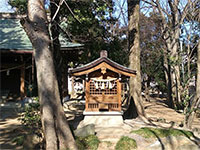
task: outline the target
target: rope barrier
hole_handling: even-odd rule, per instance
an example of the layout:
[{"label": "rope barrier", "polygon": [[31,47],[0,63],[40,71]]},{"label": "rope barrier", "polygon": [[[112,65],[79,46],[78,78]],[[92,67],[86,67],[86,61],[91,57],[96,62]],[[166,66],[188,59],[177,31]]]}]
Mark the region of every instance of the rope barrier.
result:
[{"label": "rope barrier", "polygon": [[[13,70],[19,68],[20,68],[25,64],[21,65],[9,68],[1,70],[0,71],[1,72],[3,72]],[[32,66],[33,65],[30,65],[25,68],[26,69]]]}]

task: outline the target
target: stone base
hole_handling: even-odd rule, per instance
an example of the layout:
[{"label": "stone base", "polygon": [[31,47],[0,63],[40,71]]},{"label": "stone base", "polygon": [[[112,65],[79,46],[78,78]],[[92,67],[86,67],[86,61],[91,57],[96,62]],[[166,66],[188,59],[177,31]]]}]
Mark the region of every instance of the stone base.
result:
[{"label": "stone base", "polygon": [[84,126],[90,124],[95,124],[95,126],[119,126],[123,124],[123,120],[122,116],[123,112],[85,112],[85,110],[83,114],[85,115],[84,119],[81,123],[81,126]]}]

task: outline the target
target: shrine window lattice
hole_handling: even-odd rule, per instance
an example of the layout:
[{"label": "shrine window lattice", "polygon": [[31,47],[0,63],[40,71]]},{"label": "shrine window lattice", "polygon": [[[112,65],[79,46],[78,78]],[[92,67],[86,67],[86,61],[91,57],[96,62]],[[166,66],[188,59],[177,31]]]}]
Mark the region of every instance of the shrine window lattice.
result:
[{"label": "shrine window lattice", "polygon": [[108,81],[110,82],[106,81],[91,81],[90,84],[90,94],[93,95],[102,95],[103,92],[105,95],[117,95],[117,82],[115,81]]}]

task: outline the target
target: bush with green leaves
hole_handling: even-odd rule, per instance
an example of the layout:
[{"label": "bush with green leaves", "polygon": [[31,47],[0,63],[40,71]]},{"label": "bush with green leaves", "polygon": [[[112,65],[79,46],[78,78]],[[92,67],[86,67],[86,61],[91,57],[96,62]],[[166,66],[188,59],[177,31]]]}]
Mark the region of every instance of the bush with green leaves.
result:
[{"label": "bush with green leaves", "polygon": [[23,144],[25,140],[25,135],[19,135],[21,136],[16,136],[16,137],[12,139],[12,142],[16,143],[16,145],[23,145]]},{"label": "bush with green leaves", "polygon": [[170,129],[152,128],[146,127],[144,127],[137,130],[131,132],[142,136],[145,138],[153,138],[160,137],[175,136],[181,136],[192,137],[193,135],[193,133],[189,131],[174,129],[170,128]]},{"label": "bush with green leaves", "polygon": [[21,115],[20,120],[23,125],[27,128],[29,129],[31,130],[29,130],[31,134],[35,134],[39,137],[42,137],[42,126],[41,122],[40,107],[39,100],[38,98],[34,98],[34,102],[29,104],[25,107],[25,112]]},{"label": "bush with green leaves", "polygon": [[76,137],[76,143],[78,147],[79,150],[97,150],[98,146],[100,142],[97,136],[93,135],[90,135],[86,137]]},{"label": "bush with green leaves", "polygon": [[137,148],[137,145],[135,140],[126,136],[125,136],[121,137],[121,138],[117,143],[115,147],[116,150],[132,150]]}]

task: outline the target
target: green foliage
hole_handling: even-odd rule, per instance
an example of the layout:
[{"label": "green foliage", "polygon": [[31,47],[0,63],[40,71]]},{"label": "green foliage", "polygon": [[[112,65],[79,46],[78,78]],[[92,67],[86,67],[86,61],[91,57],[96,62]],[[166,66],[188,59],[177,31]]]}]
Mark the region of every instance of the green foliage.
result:
[{"label": "green foliage", "polygon": [[99,57],[100,50],[107,50],[110,58],[115,61],[121,64],[126,65],[128,64],[127,39],[121,38],[121,35],[117,34],[118,30],[117,28],[114,35],[112,29],[117,27],[116,24],[117,23],[116,18],[113,17],[114,9],[113,10],[114,4],[113,0],[103,1],[98,0],[96,1],[86,1],[68,2],[68,4],[76,16],[74,17],[68,9],[62,9],[61,16],[67,18],[65,24],[68,24],[62,29],[66,31],[71,34],[70,35],[71,40],[85,45],[85,49],[83,53],[80,58],[79,63],[84,64],[90,62]]},{"label": "green foliage", "polygon": [[158,83],[159,89],[162,91],[166,91],[166,84],[164,70],[163,59],[163,55],[161,50],[159,49],[154,49],[153,51],[149,51],[147,50],[142,52],[142,63],[141,61],[142,68],[142,72],[147,74],[151,81],[156,81],[154,82]]},{"label": "green foliage", "polygon": [[127,66],[129,65],[129,51],[127,45],[126,47],[127,41],[127,39],[121,39],[117,37],[113,37],[115,38],[107,45],[108,48],[107,49],[109,54],[109,58],[110,58],[114,61],[120,64]]},{"label": "green foliage", "polygon": [[8,2],[12,7],[16,8],[16,11],[20,14],[25,14],[27,11],[27,5],[28,1],[26,0],[9,0]]},{"label": "green foliage", "polygon": [[124,136],[121,138],[120,139],[117,143],[115,147],[116,150],[130,150],[138,148],[137,147],[136,141],[133,139],[126,136]]},{"label": "green foliage", "polygon": [[186,91],[189,89],[187,89],[181,93],[181,96],[183,100],[181,104],[181,105],[184,109],[185,110],[184,113],[186,113],[184,114],[189,113],[189,106],[191,99],[194,95],[189,96],[189,93]]},{"label": "green foliage", "polygon": [[25,107],[25,111],[22,115],[20,119],[22,124],[29,129],[31,130],[28,130],[32,133],[36,134],[38,137],[42,137],[42,128],[41,121],[40,108],[39,99],[37,98],[35,98],[35,102],[33,103],[27,104],[29,105]]},{"label": "green foliage", "polygon": [[153,138],[160,137],[175,136],[183,136],[192,137],[193,135],[193,133],[189,131],[174,129],[163,129],[153,128],[143,127],[145,128],[141,128],[138,130],[133,131],[131,132],[142,136],[146,138]]},{"label": "green foliage", "polygon": [[84,137],[77,137],[76,139],[76,143],[78,147],[79,150],[97,150],[98,146],[100,142],[97,136],[93,135],[89,135],[89,136],[82,138]]},{"label": "green foliage", "polygon": [[200,109],[197,109],[196,113],[196,117],[199,118],[200,118]]},{"label": "green foliage", "polygon": [[[105,143],[109,149],[112,145],[112,142],[108,141],[103,141],[103,143]],[[102,143],[102,142],[101,141],[101,143]]]},{"label": "green foliage", "polygon": [[15,136],[17,137],[13,138],[12,142],[15,142],[17,146],[18,145],[23,145],[23,144],[25,140],[25,135],[21,135],[19,136]]},{"label": "green foliage", "polygon": [[162,39],[161,34],[162,34],[161,29],[160,18],[158,14],[151,13],[150,15],[152,16],[148,17],[144,16],[146,15],[140,14],[140,37],[141,45],[140,43],[141,49],[141,67],[142,73],[147,75],[150,80],[150,81],[154,81],[158,84],[159,88],[162,92],[166,92],[167,90],[166,82],[165,77],[164,70],[165,72],[164,61],[164,53],[163,49],[165,48],[164,45],[165,45]]}]

